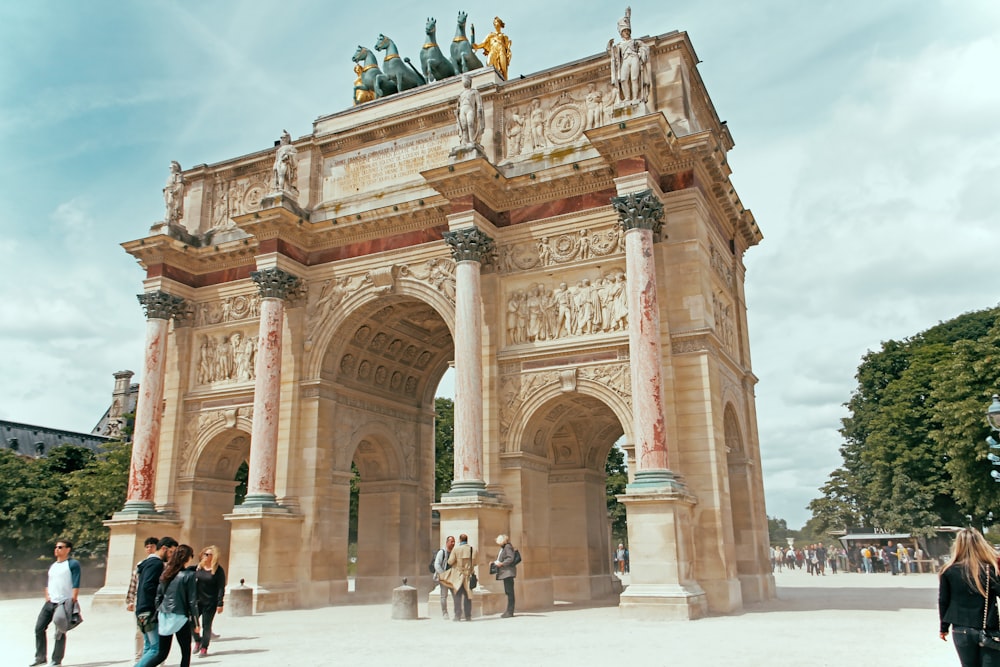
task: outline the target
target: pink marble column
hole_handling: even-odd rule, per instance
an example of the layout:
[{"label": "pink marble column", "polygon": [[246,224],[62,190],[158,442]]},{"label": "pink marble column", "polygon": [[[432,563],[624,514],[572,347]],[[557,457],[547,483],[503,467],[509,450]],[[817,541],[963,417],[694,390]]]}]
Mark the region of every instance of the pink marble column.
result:
[{"label": "pink marble column", "polygon": [[660,323],[653,245],[654,235],[662,225],[663,206],[650,190],[611,199],[625,231],[626,272],[628,295],[629,334],[633,423],[635,454],[638,466],[634,484],[640,486],[669,484],[673,479],[668,466],[661,366]]},{"label": "pink marble column", "polygon": [[276,507],[275,483],[281,379],[282,333],[284,314],[284,300],[299,283],[298,278],[278,269],[267,269],[250,274],[260,290],[261,298],[259,333],[255,366],[254,410],[253,414],[247,495],[244,501],[244,507],[261,506]]},{"label": "pink marble column", "polygon": [[146,311],[147,321],[146,345],[142,378],[136,412],[126,503],[123,509],[128,512],[154,513],[153,493],[155,474],[155,461],[160,435],[164,387],[165,351],[169,319],[183,312],[184,300],[160,291],[137,296],[139,301]]},{"label": "pink marble column", "polygon": [[481,266],[491,256],[493,241],[476,227],[445,232],[444,238],[451,247],[456,264],[455,372],[454,443],[454,479],[447,497],[488,496],[483,478],[483,374],[481,354],[482,330]]}]

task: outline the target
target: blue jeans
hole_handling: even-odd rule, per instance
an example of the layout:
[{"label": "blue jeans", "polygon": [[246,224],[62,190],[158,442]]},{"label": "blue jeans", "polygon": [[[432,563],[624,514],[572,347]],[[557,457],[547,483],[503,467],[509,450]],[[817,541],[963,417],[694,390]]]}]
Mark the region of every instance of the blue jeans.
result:
[{"label": "blue jeans", "polygon": [[159,639],[158,630],[155,625],[151,630],[143,633],[144,646],[142,658],[136,663],[135,667],[148,667],[154,664],[157,657],[159,645]]},{"label": "blue jeans", "polygon": [[1000,651],[982,648],[978,644],[979,628],[952,627],[952,639],[962,667],[1000,667]]}]

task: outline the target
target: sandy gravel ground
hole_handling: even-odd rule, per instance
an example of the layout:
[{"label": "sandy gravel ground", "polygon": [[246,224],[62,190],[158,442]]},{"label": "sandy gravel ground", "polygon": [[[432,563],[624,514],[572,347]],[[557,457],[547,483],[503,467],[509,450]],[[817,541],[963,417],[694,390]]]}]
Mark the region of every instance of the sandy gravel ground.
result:
[{"label": "sandy gravel ground", "polygon": [[[843,574],[814,577],[799,571],[776,573],[779,599],[751,606],[738,615],[712,617],[689,623],[621,620],[616,606],[558,605],[552,609],[520,613],[510,620],[492,616],[461,624],[428,618],[426,601],[419,604],[419,621],[392,621],[390,605],[354,605],[302,611],[275,612],[240,618],[218,616],[215,629],[222,637],[213,641],[208,658],[192,657],[192,665],[250,667],[345,665],[436,665],[543,667],[603,665],[617,667],[711,665],[791,667],[881,663],[911,667],[958,666],[953,647],[937,638],[936,576],[930,574],[906,576]],[[70,633],[64,665],[71,667],[130,666],[135,625],[129,612],[90,612],[90,596],[82,597],[85,623]],[[33,628],[42,597],[0,601],[0,667],[27,667],[33,660]],[[180,664],[176,644],[166,666]]]}]

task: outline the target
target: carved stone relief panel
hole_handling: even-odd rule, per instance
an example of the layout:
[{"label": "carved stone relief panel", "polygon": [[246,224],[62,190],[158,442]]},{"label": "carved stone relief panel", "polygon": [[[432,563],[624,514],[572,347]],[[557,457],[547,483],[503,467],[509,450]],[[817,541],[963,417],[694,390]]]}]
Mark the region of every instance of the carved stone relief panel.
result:
[{"label": "carved stone relief panel", "polygon": [[250,335],[256,331],[237,330],[214,334],[201,334],[195,364],[195,372],[193,376],[197,385],[205,385],[219,383],[229,383],[250,382],[255,379],[255,359],[257,348],[258,336]]},{"label": "carved stone relief panel", "polygon": [[710,251],[710,263],[713,269],[724,283],[728,289],[731,288],[733,277],[731,266],[727,260],[717,249],[714,244],[711,244],[709,249]]},{"label": "carved stone relief panel", "polygon": [[507,273],[542,268],[558,264],[620,254],[624,252],[624,234],[620,223],[606,227],[593,230],[582,229],[577,232],[543,237],[537,240],[520,242],[500,247],[499,253],[501,269]]},{"label": "carved stone relief panel", "polygon": [[554,284],[538,282],[507,292],[505,321],[507,345],[515,345],[597,333],[626,332],[628,324],[627,286],[625,272],[617,269],[591,278],[581,278],[571,285],[565,282]]},{"label": "carved stone relief panel", "polygon": [[262,198],[269,190],[270,170],[265,168],[254,173],[226,179],[217,174],[211,189],[211,229],[222,229],[236,226],[232,221],[232,217],[259,210]]},{"label": "carved stone relief panel", "polygon": [[195,308],[195,326],[205,326],[247,320],[259,320],[260,312],[260,293],[232,296],[217,300],[198,304]]},{"label": "carved stone relief panel", "polygon": [[724,294],[718,293],[712,295],[713,303],[713,309],[716,333],[722,341],[725,348],[730,354],[735,356],[737,348],[736,341],[736,329],[734,317],[734,308],[729,299]]},{"label": "carved stone relief panel", "polygon": [[456,291],[455,262],[451,259],[433,258],[414,266],[404,265],[400,267],[400,275],[425,283],[445,296],[449,302],[454,303]]},{"label": "carved stone relief panel", "polygon": [[565,146],[581,140],[585,130],[604,125],[611,121],[614,98],[609,84],[589,84],[562,91],[559,95],[549,98],[535,98],[520,104],[509,102],[504,113],[502,131],[504,146],[503,158],[511,161],[519,156],[552,147]]}]

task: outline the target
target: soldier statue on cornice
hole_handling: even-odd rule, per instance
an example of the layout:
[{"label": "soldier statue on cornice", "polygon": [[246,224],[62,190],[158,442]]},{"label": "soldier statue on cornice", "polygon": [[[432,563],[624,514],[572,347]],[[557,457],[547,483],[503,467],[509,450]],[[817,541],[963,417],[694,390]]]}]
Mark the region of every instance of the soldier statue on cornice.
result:
[{"label": "soldier statue on cornice", "polygon": [[637,106],[641,105],[645,107],[648,101],[652,80],[649,47],[639,40],[632,39],[631,18],[631,8],[627,7],[623,18],[618,21],[617,26],[621,41],[616,45],[613,39],[608,42],[607,51],[611,58],[611,71],[612,85],[617,96],[616,107]]},{"label": "soldier statue on cornice", "polygon": [[290,134],[285,130],[281,135],[272,170],[273,176],[272,193],[288,193],[292,195],[297,195],[297,150],[291,142]]}]

